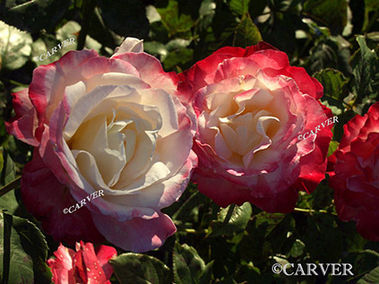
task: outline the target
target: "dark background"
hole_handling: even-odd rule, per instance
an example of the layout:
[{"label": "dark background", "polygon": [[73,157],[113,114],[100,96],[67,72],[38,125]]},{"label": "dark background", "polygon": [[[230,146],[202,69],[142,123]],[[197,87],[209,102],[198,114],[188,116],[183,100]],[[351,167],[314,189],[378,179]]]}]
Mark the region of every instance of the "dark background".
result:
[{"label": "dark background", "polygon": [[[11,92],[27,87],[31,80],[34,67],[56,61],[66,52],[73,49],[93,48],[101,55],[110,56],[127,35],[144,39],[145,51],[158,57],[167,71],[181,72],[217,49],[227,45],[245,47],[263,40],[286,52],[292,65],[302,66],[323,84],[325,92],[322,102],[340,118],[334,129],[334,137],[329,150],[329,155],[336,149],[343,134],[343,125],[356,114],[363,114],[378,98],[379,1],[373,0],[168,0],[157,1],[139,0],[110,1],[68,0],[0,0],[0,183],[0,209],[8,210],[0,216],[0,279],[7,275],[10,283],[50,283],[51,275],[45,263],[59,244],[45,234],[36,220],[24,210],[19,194],[19,177],[25,164],[31,157],[31,148],[8,135],[3,122],[12,118]],[[293,214],[272,214],[263,212],[247,203],[239,207],[220,208],[190,185],[180,201],[165,210],[174,219],[179,231],[167,241],[161,249],[144,254],[124,254],[114,262],[115,272],[111,282],[119,283],[269,283],[379,283],[379,244],[364,240],[356,231],[354,223],[343,223],[337,218],[333,202],[333,190],[328,186],[327,177],[311,195],[302,194]],[[354,276],[286,277],[274,274],[270,269],[275,262],[284,263],[352,263]],[[42,61],[37,58],[69,37],[75,37],[75,42]],[[10,259],[10,267],[3,264],[3,254]]]}]

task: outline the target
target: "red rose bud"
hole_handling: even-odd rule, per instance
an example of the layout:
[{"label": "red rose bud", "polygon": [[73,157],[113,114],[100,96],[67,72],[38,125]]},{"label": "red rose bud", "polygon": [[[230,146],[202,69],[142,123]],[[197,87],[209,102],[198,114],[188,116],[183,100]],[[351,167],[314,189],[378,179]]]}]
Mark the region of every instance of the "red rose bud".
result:
[{"label": "red rose bud", "polygon": [[64,247],[61,243],[56,252],[54,252],[55,258],[51,258],[47,261],[52,273],[52,281],[56,284],[73,284],[82,283],[105,284],[111,284],[109,280],[113,272],[112,266],[108,263],[109,259],[116,256],[117,254],[116,250],[112,247],[103,245],[98,247],[95,254],[95,251],[92,243],[85,243],[81,242],[76,244],[76,253],[74,250]]}]

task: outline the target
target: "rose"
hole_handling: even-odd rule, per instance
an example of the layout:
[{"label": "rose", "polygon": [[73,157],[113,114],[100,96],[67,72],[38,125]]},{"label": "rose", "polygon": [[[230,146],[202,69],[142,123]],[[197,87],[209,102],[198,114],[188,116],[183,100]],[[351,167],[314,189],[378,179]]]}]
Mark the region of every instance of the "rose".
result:
[{"label": "rose", "polygon": [[[180,88],[184,94],[184,100],[192,103],[198,118],[198,128],[193,148],[199,159],[199,164],[194,176],[200,191],[211,198],[219,205],[226,206],[232,203],[241,204],[247,200],[268,212],[288,212],[292,210],[297,200],[299,189],[312,192],[325,175],[327,150],[332,134],[327,124],[321,130],[319,124],[323,122],[331,115],[329,110],[321,105],[318,100],[322,96],[323,88],[316,79],[310,77],[303,68],[290,66],[286,54],[263,42],[247,48],[225,47],[220,49],[180,75],[181,81]],[[298,141],[298,136],[314,129],[317,135]]]},{"label": "rose", "polygon": [[379,199],[379,102],[370,107],[367,113],[363,116],[357,115],[344,125],[344,135],[336,152],[330,157],[331,175],[329,182],[334,189],[334,197],[336,208],[339,218],[343,221],[348,221],[353,220],[356,222],[357,230],[362,236],[370,240],[379,241],[379,208],[378,210]]},{"label": "rose", "polygon": [[142,40],[127,38],[111,59],[99,56],[95,51],[87,50],[69,52],[58,61],[35,69],[32,82],[28,89],[14,94],[15,119],[7,124],[8,131],[24,142],[34,146],[33,160],[25,167],[22,179],[22,196],[27,209],[42,222],[45,230],[57,240],[75,241],[79,239],[97,241],[105,237],[110,242],[126,250],[146,251],[160,246],[176,229],[171,219],[159,210],[175,202],[185,189],[197,159],[191,150],[196,121],[193,111],[182,104],[176,96],[177,78],[175,74],[165,73],[157,59],[143,52]]},{"label": "rose", "polygon": [[54,252],[55,258],[50,258],[47,262],[52,272],[52,281],[56,284],[96,283],[111,283],[109,280],[113,272],[111,265],[108,262],[111,258],[116,256],[117,252],[113,247],[102,245],[97,248],[97,252],[96,254],[92,243],[88,243],[84,244],[81,240],[80,244],[76,242],[76,253],[74,250],[64,247],[61,243],[56,252]]}]

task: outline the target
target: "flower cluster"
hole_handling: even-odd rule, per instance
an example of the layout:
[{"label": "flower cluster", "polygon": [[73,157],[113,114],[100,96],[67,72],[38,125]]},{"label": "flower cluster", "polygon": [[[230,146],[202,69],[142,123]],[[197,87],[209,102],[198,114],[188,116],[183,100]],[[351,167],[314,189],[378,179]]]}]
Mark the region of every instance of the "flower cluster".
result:
[{"label": "flower cluster", "polygon": [[[291,212],[296,204],[299,191],[312,192],[325,177],[328,147],[332,137],[332,123],[338,122],[329,109],[319,102],[324,88],[302,68],[290,66],[287,55],[264,42],[246,48],[224,47],[180,74],[164,72],[158,59],[144,52],[142,40],[127,38],[111,58],[100,56],[93,50],[71,51],[56,62],[36,68],[29,88],[13,94],[13,103],[16,115],[7,125],[8,131],[22,141],[34,147],[33,159],[25,167],[22,179],[22,198],[27,209],[42,222],[44,230],[56,240],[72,243],[78,240],[100,242],[104,239],[122,249],[139,252],[148,251],[161,246],[167,237],[175,233],[176,228],[170,217],[160,211],[179,199],[191,178],[197,185],[199,190],[221,206],[250,202],[268,212]],[[360,232],[369,238],[378,240],[378,225],[367,215],[379,217],[376,205],[378,201],[378,104],[366,116],[354,118],[345,128],[345,136],[334,158],[331,183],[335,189],[337,210],[343,220],[356,220]],[[60,247],[57,258],[77,259],[73,252]],[[302,135],[313,128],[317,134],[310,139]],[[77,253],[87,247],[82,242],[77,248]],[[49,261],[52,267],[59,267],[59,261]],[[86,261],[86,252],[81,257]]]}]

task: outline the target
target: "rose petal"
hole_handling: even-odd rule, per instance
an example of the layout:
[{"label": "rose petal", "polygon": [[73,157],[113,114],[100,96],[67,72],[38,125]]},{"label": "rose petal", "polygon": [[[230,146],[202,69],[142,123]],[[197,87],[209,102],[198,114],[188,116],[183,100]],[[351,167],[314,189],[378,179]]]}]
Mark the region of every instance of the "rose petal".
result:
[{"label": "rose petal", "polygon": [[37,140],[35,136],[35,131],[37,127],[37,122],[36,113],[34,107],[31,102],[28,95],[28,89],[23,90],[12,94],[13,98],[13,106],[15,110],[16,114],[15,118],[9,122],[5,122],[5,124],[9,133],[15,136],[20,140],[24,142],[33,146],[38,146],[39,142]]},{"label": "rose petal", "polygon": [[[24,169],[21,184],[21,190],[23,201],[28,211],[41,221],[45,231],[51,235],[57,240],[65,240],[71,243],[79,239],[97,241],[103,240],[103,238],[94,226],[90,213],[86,208],[82,208],[73,214],[64,214],[63,210],[75,204],[76,200],[72,198],[69,190],[63,185],[59,183],[55,177],[42,161],[36,150],[33,156],[33,160],[26,165]],[[81,227],[76,225],[81,223]]]},{"label": "rose petal", "polygon": [[140,218],[135,218],[129,221],[121,222],[113,218],[110,218],[103,215],[96,216],[96,225],[100,232],[106,235],[107,240],[118,245],[121,248],[125,250],[130,250],[134,252],[143,252],[151,250],[161,246],[167,238],[176,232],[176,227],[167,215],[159,213],[158,217],[147,220]]},{"label": "rose petal", "polygon": [[143,52],[143,40],[140,40],[136,38],[128,37],[122,42],[122,44],[116,50],[116,52],[111,56],[113,57],[126,52],[130,52],[139,53]]}]

